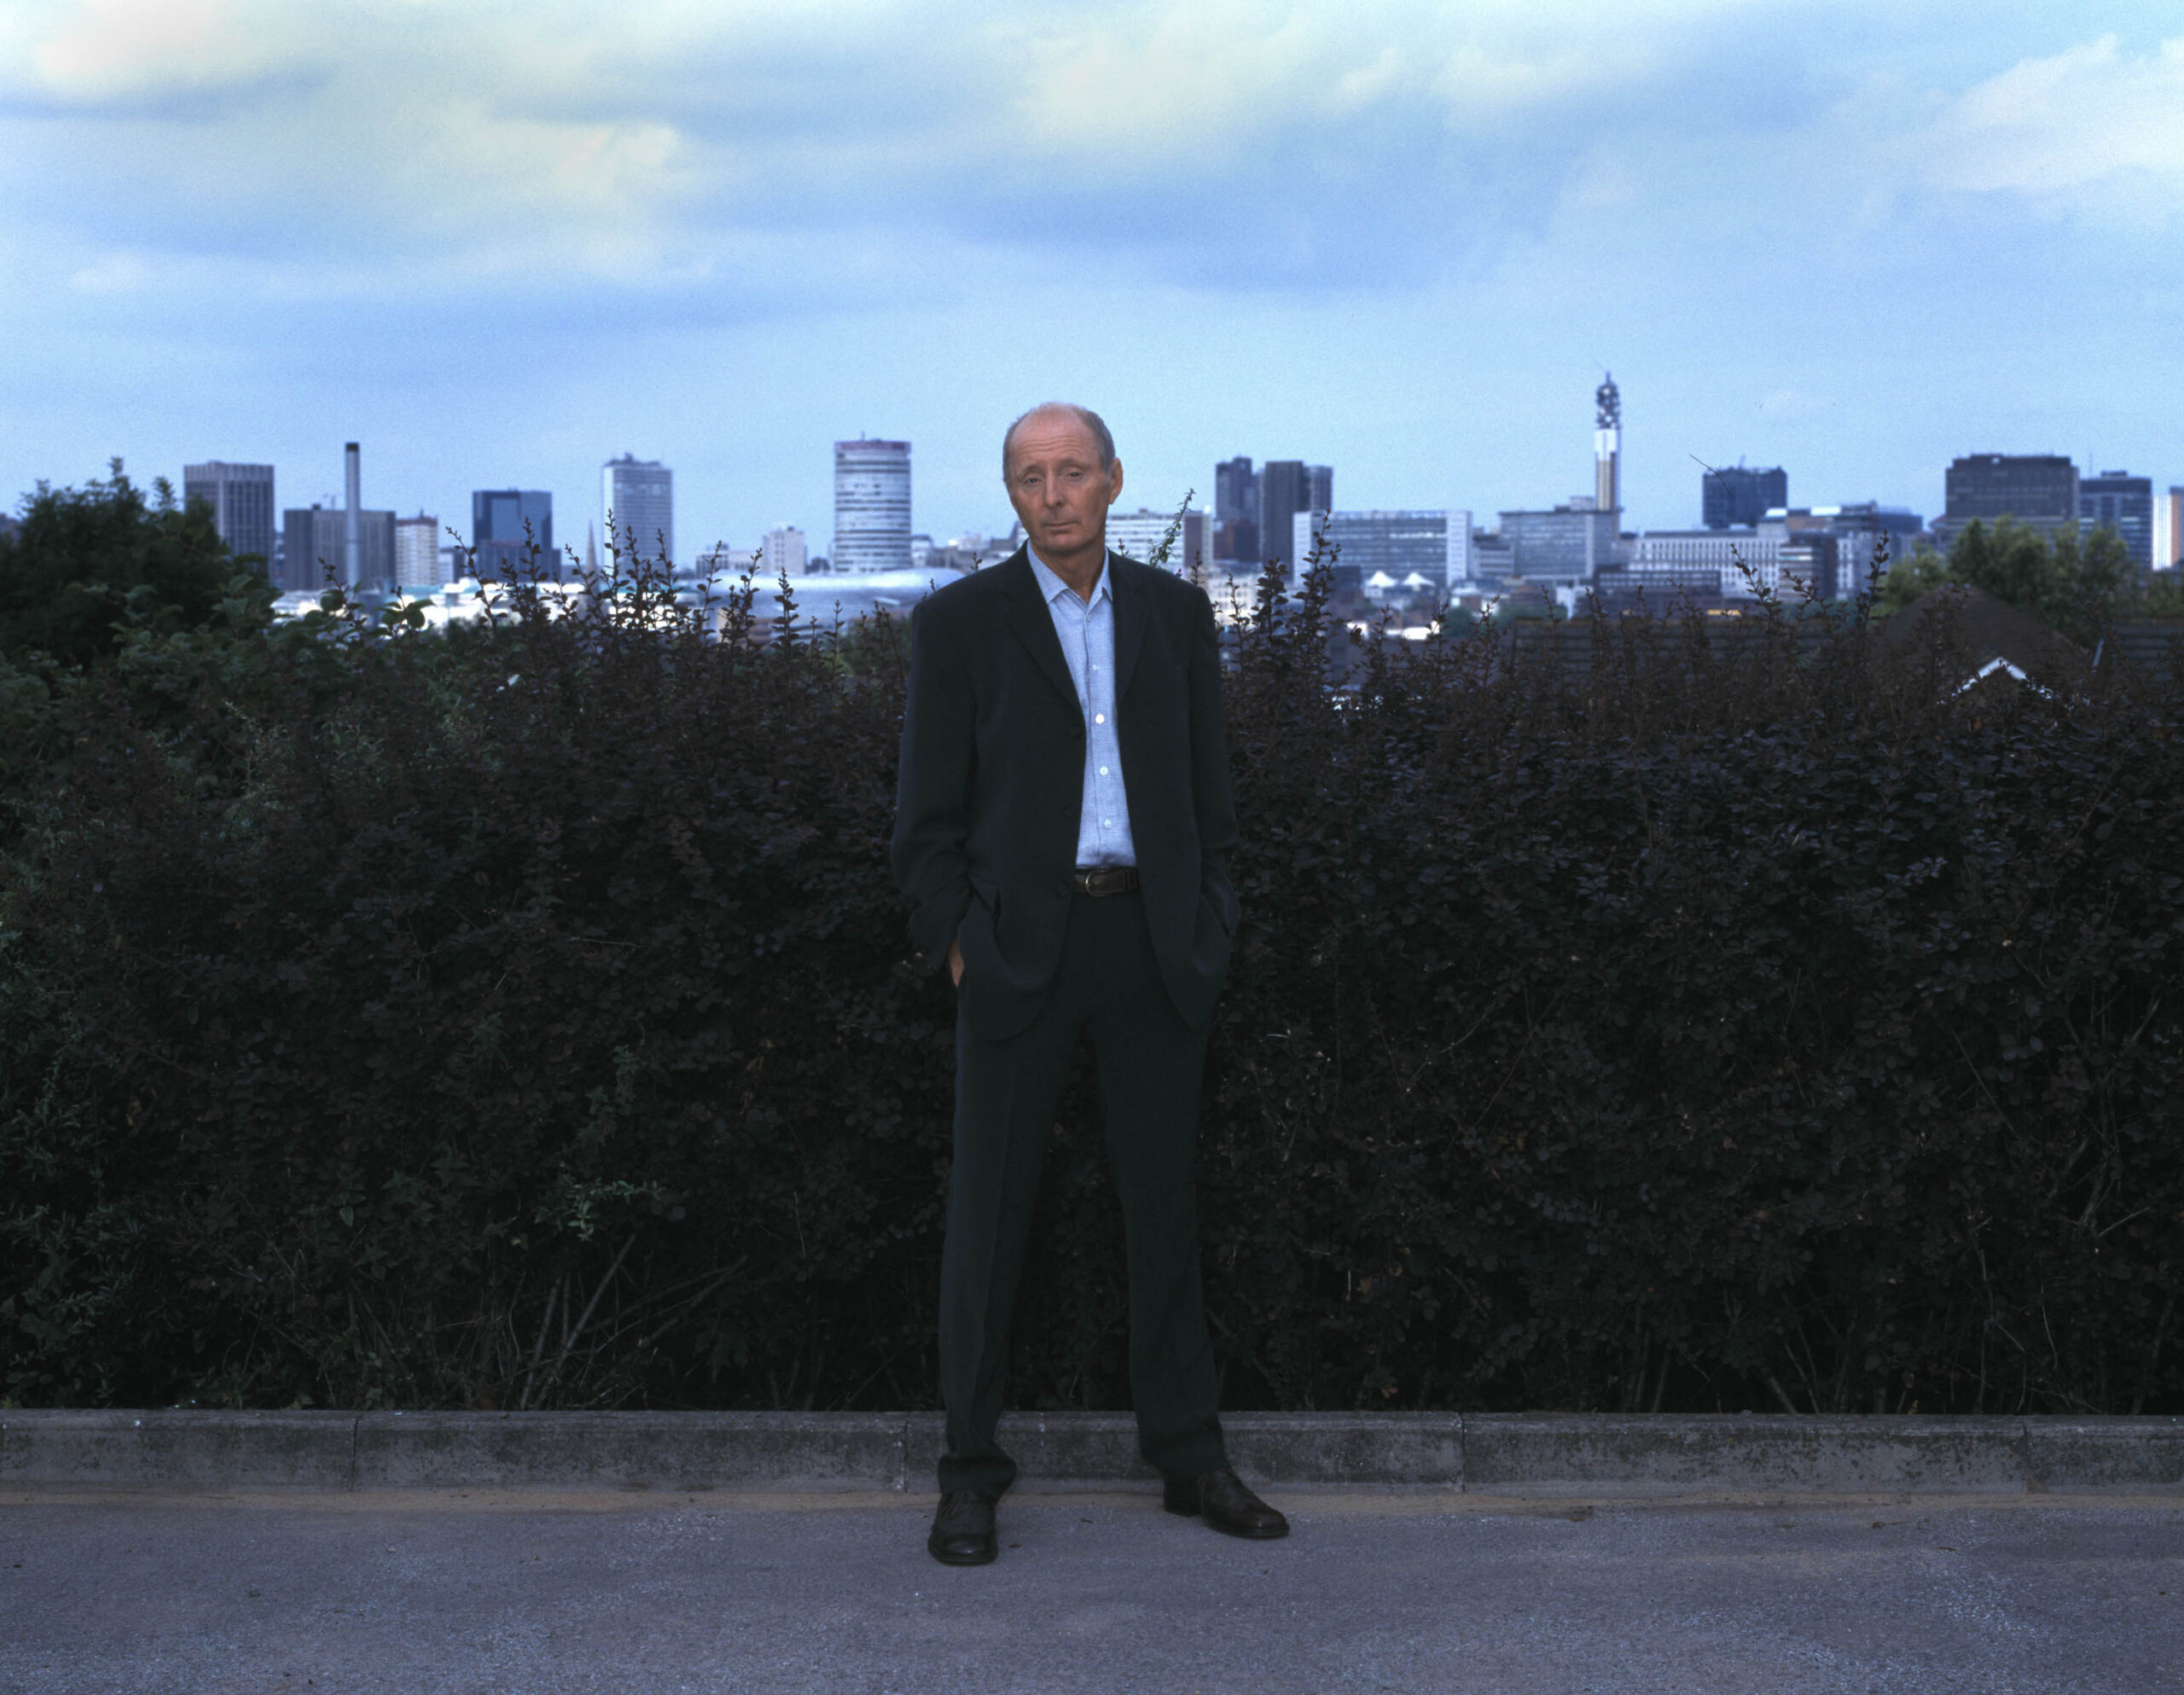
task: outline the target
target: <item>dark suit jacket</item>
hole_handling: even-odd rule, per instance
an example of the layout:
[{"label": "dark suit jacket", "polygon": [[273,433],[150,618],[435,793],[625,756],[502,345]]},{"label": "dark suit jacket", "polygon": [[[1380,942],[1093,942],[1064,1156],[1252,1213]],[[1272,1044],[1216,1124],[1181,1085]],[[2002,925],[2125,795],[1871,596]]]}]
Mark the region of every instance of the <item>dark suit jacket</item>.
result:
[{"label": "dark suit jacket", "polygon": [[[1025,549],[940,589],[915,607],[892,859],[895,879],[912,905],[910,929],[921,970],[941,970],[952,938],[960,941],[967,967],[963,991],[973,1030],[989,1040],[1006,1039],[1031,1022],[1058,966],[1071,899],[1083,788],[1086,727],[1070,672]],[[1224,863],[1237,839],[1221,705],[1219,650],[1210,601],[1188,581],[1111,552],[1107,559],[1114,606],[1117,722],[1131,831],[1152,943],[1170,998],[1193,1028],[1205,1027],[1224,978],[1239,908]]]}]

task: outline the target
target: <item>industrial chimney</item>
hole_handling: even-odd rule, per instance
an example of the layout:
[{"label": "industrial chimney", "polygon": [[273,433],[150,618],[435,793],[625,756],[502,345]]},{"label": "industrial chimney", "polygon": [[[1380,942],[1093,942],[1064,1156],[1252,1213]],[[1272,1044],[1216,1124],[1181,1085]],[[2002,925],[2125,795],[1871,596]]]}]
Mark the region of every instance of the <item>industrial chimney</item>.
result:
[{"label": "industrial chimney", "polygon": [[352,595],[361,588],[360,444],[352,441],[346,444],[346,490],[345,584]]}]

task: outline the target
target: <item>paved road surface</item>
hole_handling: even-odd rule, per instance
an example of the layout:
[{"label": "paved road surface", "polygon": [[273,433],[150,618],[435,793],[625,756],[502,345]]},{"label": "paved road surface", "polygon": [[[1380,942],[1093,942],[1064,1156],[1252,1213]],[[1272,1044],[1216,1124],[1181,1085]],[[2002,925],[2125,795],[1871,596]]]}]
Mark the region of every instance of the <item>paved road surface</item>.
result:
[{"label": "paved road surface", "polygon": [[1014,1496],[1003,1504],[1003,1559],[986,1570],[944,1570],[921,1553],[929,1501],[890,1497],[44,1496],[0,1493],[0,1690],[60,1695],[84,1692],[828,1692],[828,1695],[1031,1692],[1616,1692],[2014,1695],[2014,1692],[2184,1692],[2184,1501],[2042,1499],[1643,1504],[1270,1493],[1297,1525],[1285,1543],[1242,1544],[1163,1514],[1145,1493]]}]

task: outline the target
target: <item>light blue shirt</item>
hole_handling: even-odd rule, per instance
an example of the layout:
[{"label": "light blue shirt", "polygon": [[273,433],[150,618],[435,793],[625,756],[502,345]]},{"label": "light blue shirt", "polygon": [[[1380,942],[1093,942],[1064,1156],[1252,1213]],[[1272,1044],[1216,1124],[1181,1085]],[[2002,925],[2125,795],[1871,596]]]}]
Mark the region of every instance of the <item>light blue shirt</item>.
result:
[{"label": "light blue shirt", "polygon": [[1114,616],[1109,566],[1105,560],[1089,605],[1027,547],[1027,555],[1045,600],[1084,716],[1085,752],[1077,864],[1136,864],[1116,720],[1114,662]]}]

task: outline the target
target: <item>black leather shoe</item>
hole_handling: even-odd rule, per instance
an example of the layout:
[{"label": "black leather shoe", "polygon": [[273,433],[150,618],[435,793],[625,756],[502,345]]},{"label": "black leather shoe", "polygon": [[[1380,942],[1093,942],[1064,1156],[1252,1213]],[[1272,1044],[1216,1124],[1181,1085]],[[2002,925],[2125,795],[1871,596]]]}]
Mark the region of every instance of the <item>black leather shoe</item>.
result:
[{"label": "black leather shoe", "polygon": [[1184,1516],[1202,1516],[1209,1527],[1232,1535],[1251,1539],[1275,1539],[1287,1535],[1289,1526],[1284,1515],[1262,1501],[1231,1470],[1224,1468],[1190,1479],[1168,1479],[1164,1485],[1163,1506],[1167,1512]]},{"label": "black leather shoe", "polygon": [[950,1565],[982,1565],[997,1559],[994,1496],[975,1489],[961,1489],[943,1495],[928,1539],[928,1551],[936,1560]]}]

